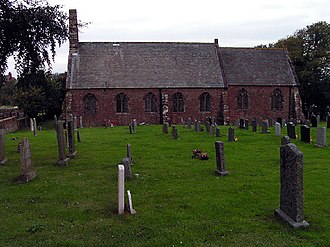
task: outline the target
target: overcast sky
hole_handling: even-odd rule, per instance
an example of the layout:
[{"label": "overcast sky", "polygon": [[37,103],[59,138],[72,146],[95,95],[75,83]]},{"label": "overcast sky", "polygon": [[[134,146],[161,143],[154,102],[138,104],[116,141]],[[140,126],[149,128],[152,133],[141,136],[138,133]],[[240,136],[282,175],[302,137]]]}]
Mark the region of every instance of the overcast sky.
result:
[{"label": "overcast sky", "polygon": [[[50,4],[56,4],[63,5],[63,10],[67,12],[71,9],[77,9],[78,20],[91,23],[79,33],[79,41],[165,41],[198,42],[212,42],[218,37],[220,46],[239,47],[251,47],[261,44],[271,43],[292,34],[297,30],[319,21],[325,21],[330,23],[330,0],[324,0],[221,0],[165,0],[161,1],[155,0],[95,0],[91,1],[73,0],[49,0]],[[53,68],[53,72],[66,72],[68,48],[68,43],[57,50],[57,54]],[[10,71],[13,67],[11,61]]]}]

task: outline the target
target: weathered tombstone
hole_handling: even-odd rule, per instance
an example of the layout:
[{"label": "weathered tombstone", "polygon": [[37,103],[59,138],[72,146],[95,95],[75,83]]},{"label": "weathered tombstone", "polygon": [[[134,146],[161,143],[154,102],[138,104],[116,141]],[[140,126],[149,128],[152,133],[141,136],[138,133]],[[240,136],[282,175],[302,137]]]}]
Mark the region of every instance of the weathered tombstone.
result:
[{"label": "weathered tombstone", "polygon": [[209,121],[205,121],[205,128],[207,133],[210,133],[210,125]]},{"label": "weathered tombstone", "polygon": [[26,183],[32,180],[36,177],[36,173],[32,165],[32,155],[31,151],[30,144],[27,138],[26,137],[21,141],[20,154],[20,176],[16,178],[16,182],[21,183]]},{"label": "weathered tombstone", "polygon": [[168,134],[168,130],[169,126],[168,122],[167,122],[163,123],[163,125],[162,130],[164,134]]},{"label": "weathered tombstone", "polygon": [[288,223],[295,228],[306,227],[310,225],[304,220],[303,203],[304,205],[303,177],[303,153],[297,148],[295,144],[291,143],[286,143],[286,145],[284,141],[280,148],[280,208],[275,210],[275,214],[278,218],[282,219]]},{"label": "weathered tombstone", "polygon": [[76,131],[78,129],[77,118],[75,115],[73,119],[74,129]]},{"label": "weathered tombstone", "polygon": [[68,134],[69,150],[67,157],[71,159],[75,158],[77,154],[77,151],[75,149],[75,138],[74,133],[75,135],[74,128],[74,124],[72,120],[68,121],[68,129],[67,127]]},{"label": "weathered tombstone", "polygon": [[172,135],[174,139],[178,139],[178,132],[177,128],[173,125],[172,131]]},{"label": "weathered tombstone", "polygon": [[330,116],[328,116],[327,119],[327,128],[330,128]]},{"label": "weathered tombstone", "polygon": [[129,209],[131,214],[135,214],[136,212],[136,211],[133,207],[131,194],[130,190],[127,190],[128,199],[129,205]]},{"label": "weathered tombstone", "polygon": [[312,127],[317,127],[317,118],[313,113],[311,117],[311,119],[310,117]]},{"label": "weathered tombstone", "polygon": [[319,113],[316,117],[317,123],[318,126],[320,123],[320,116]]},{"label": "weathered tombstone", "polygon": [[252,120],[251,124],[252,126],[252,130],[253,132],[257,132],[257,121],[256,120]]},{"label": "weathered tombstone", "polygon": [[197,121],[197,132],[201,132],[201,128],[200,125],[201,127],[201,122],[199,121]]},{"label": "weathered tombstone", "polygon": [[277,136],[281,136],[281,124],[277,122],[275,124],[275,135]]},{"label": "weathered tombstone", "polygon": [[216,137],[220,137],[220,128],[216,128]]},{"label": "weathered tombstone", "polygon": [[197,128],[198,122],[195,118],[194,125],[194,131],[198,132],[197,131]]},{"label": "weathered tombstone", "polygon": [[318,127],[317,130],[316,142],[315,146],[319,147],[323,147],[327,146],[326,137],[326,128],[324,127]]},{"label": "weathered tombstone", "polygon": [[235,141],[235,139],[234,128],[229,127],[228,132],[228,141],[231,142]]},{"label": "weathered tombstone", "polygon": [[265,134],[269,133],[268,126],[268,121],[264,121],[261,123],[262,128],[262,132],[260,133]]},{"label": "weathered tombstone", "polygon": [[291,141],[289,137],[287,136],[283,136],[285,137],[282,137],[281,141],[281,145],[285,145],[289,143],[291,143]]},{"label": "weathered tombstone", "polygon": [[137,124],[137,120],[134,118],[132,122],[133,124],[134,131],[136,131]]},{"label": "weathered tombstone", "polygon": [[213,123],[210,128],[210,133],[213,137],[215,133],[215,126]]},{"label": "weathered tombstone", "polygon": [[217,167],[215,171],[217,175],[224,176],[225,176],[229,173],[226,170],[225,164],[224,153],[224,143],[220,141],[216,141],[215,143],[216,155],[216,163]]},{"label": "weathered tombstone", "polygon": [[132,157],[131,144],[127,144],[127,156],[129,159],[129,161],[132,165],[132,163],[133,158]]},{"label": "weathered tombstone", "polygon": [[83,117],[81,115],[79,119],[80,119],[80,128],[83,128]]},{"label": "weathered tombstone", "polygon": [[239,127],[240,129],[244,129],[245,123],[244,119],[239,119]]},{"label": "weathered tombstone", "polygon": [[65,144],[63,126],[64,122],[62,121],[57,121],[56,125],[56,129],[58,146],[59,160],[58,158],[57,164],[61,166],[64,166],[68,164],[69,158],[66,158],[65,151]]},{"label": "weathered tombstone", "polygon": [[133,129],[132,124],[129,124],[129,133],[132,134],[133,133]]},{"label": "weathered tombstone", "polygon": [[5,156],[5,135],[6,133],[4,129],[0,129],[0,165],[4,165],[5,164],[7,160]]},{"label": "weathered tombstone", "polygon": [[191,129],[191,118],[188,118],[187,123],[187,128],[190,129]]},{"label": "weathered tombstone", "polygon": [[79,131],[77,131],[77,141],[80,142],[81,142],[81,136]]},{"label": "weathered tombstone", "polygon": [[118,165],[118,214],[120,214],[120,215],[124,213],[124,194],[125,174],[125,169],[123,165]]},{"label": "weathered tombstone", "polygon": [[36,118],[33,118],[33,131],[35,137],[37,134],[37,125]]},{"label": "weathered tombstone", "polygon": [[131,166],[130,159],[127,157],[123,158],[122,157],[121,163],[124,167],[125,173],[125,179],[129,179],[132,178]]},{"label": "weathered tombstone", "polygon": [[301,125],[300,127],[300,131],[301,139],[299,139],[303,142],[310,143],[310,128],[306,125]]},{"label": "weathered tombstone", "polygon": [[34,130],[34,125],[33,118],[30,118],[30,128],[33,133]]},{"label": "weathered tombstone", "polygon": [[288,137],[292,139],[296,139],[296,135],[295,126],[292,122],[289,122],[287,125],[287,133]]}]

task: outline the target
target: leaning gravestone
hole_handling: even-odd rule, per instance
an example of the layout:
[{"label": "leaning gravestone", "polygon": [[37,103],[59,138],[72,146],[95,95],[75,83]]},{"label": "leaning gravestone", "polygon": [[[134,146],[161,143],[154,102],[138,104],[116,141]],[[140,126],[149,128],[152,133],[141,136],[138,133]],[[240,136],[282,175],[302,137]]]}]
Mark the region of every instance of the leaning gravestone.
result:
[{"label": "leaning gravestone", "polygon": [[235,141],[235,139],[234,128],[229,127],[228,132],[228,141],[231,142]]},{"label": "leaning gravestone", "polygon": [[268,121],[263,121],[261,125],[262,125],[262,132],[260,133],[265,134],[269,133],[268,126]]},{"label": "leaning gravestone", "polygon": [[216,163],[217,167],[215,171],[217,175],[224,176],[225,176],[229,173],[226,170],[225,164],[224,153],[224,143],[220,141],[216,141],[215,143],[216,155]]},{"label": "leaning gravestone", "polygon": [[296,139],[296,135],[295,126],[292,122],[289,122],[287,125],[287,133],[288,137],[292,139]]},{"label": "leaning gravestone", "polygon": [[327,146],[326,139],[326,128],[324,127],[318,127],[317,129],[317,133],[316,142],[315,146],[319,147],[323,147]]},{"label": "leaning gravestone", "polygon": [[320,124],[320,117],[319,113],[316,117],[317,123],[317,125]]},{"label": "leaning gravestone", "polygon": [[277,122],[275,124],[275,135],[277,136],[281,136],[281,124]]},{"label": "leaning gravestone", "polygon": [[76,157],[77,153],[77,150],[76,152],[75,147],[74,124],[72,120],[71,120],[69,121],[68,122],[68,135],[69,149],[69,153],[67,155],[68,158],[72,159]]},{"label": "leaning gravestone", "polygon": [[131,214],[135,214],[136,212],[136,211],[133,207],[131,194],[130,190],[127,190],[128,200],[129,206],[129,210]]},{"label": "leaning gravestone", "polygon": [[31,151],[30,144],[27,138],[26,137],[21,141],[20,152],[20,171],[21,175],[20,176],[16,178],[16,182],[21,183],[26,183],[32,180],[36,177],[36,173],[32,165],[32,155]]},{"label": "leaning gravestone", "polygon": [[291,143],[286,143],[283,140],[280,149],[280,208],[275,210],[275,214],[278,218],[282,219],[288,223],[295,228],[306,227],[310,225],[304,220],[303,205],[304,201],[303,180],[303,153],[297,148],[295,144]]},{"label": "leaning gravestone", "polygon": [[301,133],[300,133],[301,135],[301,139],[299,139],[303,142],[310,143],[310,128],[306,125],[301,125],[300,128]]},{"label": "leaning gravestone", "polygon": [[125,174],[125,179],[129,179],[132,178],[131,166],[130,159],[127,157],[126,157],[121,160],[121,164],[124,166]]},{"label": "leaning gravestone", "polygon": [[56,129],[58,146],[59,160],[58,158],[57,164],[61,166],[64,166],[68,164],[69,158],[66,158],[65,151],[65,144],[63,126],[64,122],[62,121],[57,121],[56,125]]},{"label": "leaning gravestone", "polygon": [[4,129],[0,129],[0,165],[4,165],[5,164],[7,160],[5,156],[5,133],[6,133]]}]

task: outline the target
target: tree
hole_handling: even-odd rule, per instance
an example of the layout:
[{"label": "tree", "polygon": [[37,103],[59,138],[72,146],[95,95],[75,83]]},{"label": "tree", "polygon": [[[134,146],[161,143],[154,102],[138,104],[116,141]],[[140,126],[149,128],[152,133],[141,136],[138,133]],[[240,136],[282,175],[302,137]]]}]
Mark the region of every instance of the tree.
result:
[{"label": "tree", "polygon": [[0,80],[4,81],[4,73],[7,68],[7,61],[9,57],[13,55],[15,60],[17,70],[19,75],[35,74],[39,70],[45,68],[45,64],[51,67],[51,56],[54,60],[56,45],[61,45],[66,41],[69,35],[67,25],[68,16],[61,10],[62,7],[58,5],[52,6],[45,0],[0,0]]},{"label": "tree", "polygon": [[272,47],[285,48],[288,50],[291,59],[293,63],[300,83],[302,100],[305,106],[304,111],[306,112],[317,107],[319,113],[324,113],[330,104],[330,24],[323,22],[318,22],[295,32],[294,34],[271,45]]}]

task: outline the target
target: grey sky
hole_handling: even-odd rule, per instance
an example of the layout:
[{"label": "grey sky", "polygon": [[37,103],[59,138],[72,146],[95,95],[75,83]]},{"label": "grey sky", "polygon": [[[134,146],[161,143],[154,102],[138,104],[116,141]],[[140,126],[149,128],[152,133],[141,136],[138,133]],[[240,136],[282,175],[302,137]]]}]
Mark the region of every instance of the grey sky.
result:
[{"label": "grey sky", "polygon": [[[63,5],[66,12],[71,8],[77,9],[79,19],[85,22],[92,22],[89,26],[83,29],[79,37],[80,41],[171,41],[194,42],[213,42],[214,38],[218,38],[220,46],[241,47],[251,47],[261,44],[271,43],[292,34],[297,30],[319,21],[326,21],[330,24],[330,0],[324,0],[235,0],[226,1],[216,0],[168,0],[164,1],[152,0],[96,0],[92,1],[70,0],[49,0],[50,3]],[[68,43],[57,50],[57,54],[53,68],[53,72],[62,72],[66,71]],[[13,67],[11,62],[11,72]]]}]

